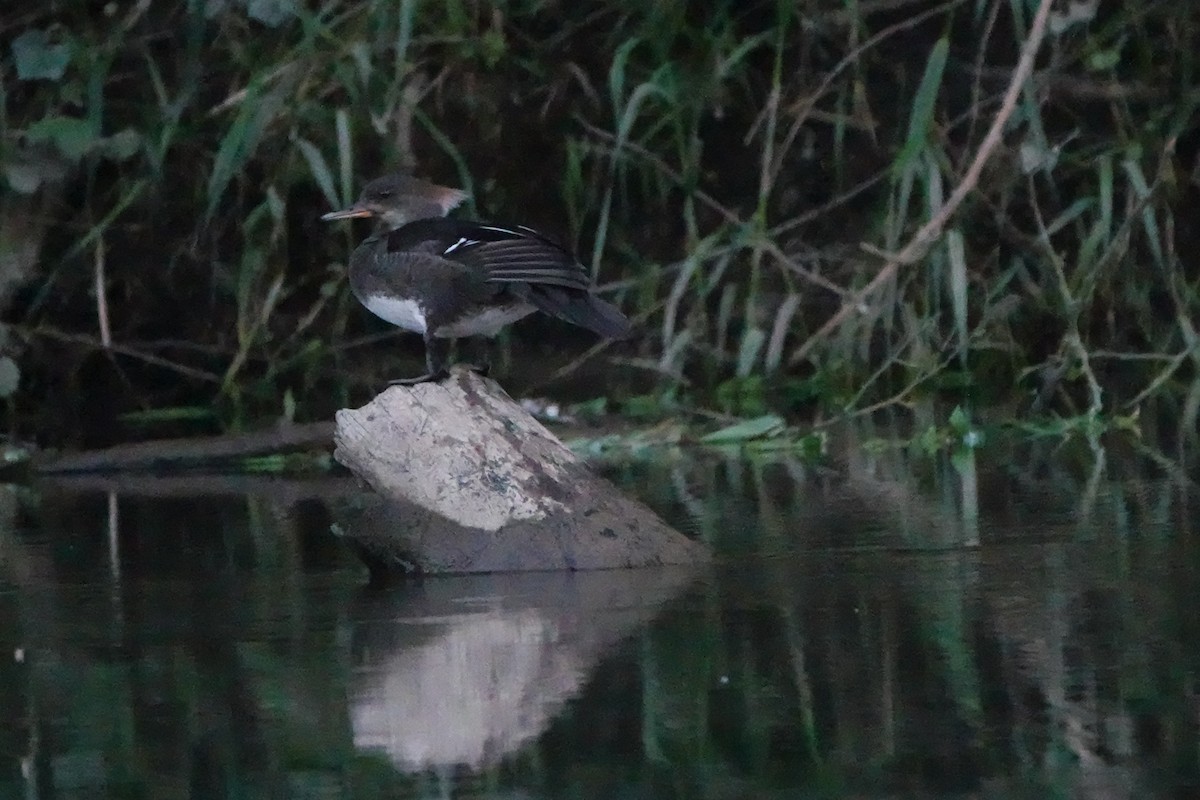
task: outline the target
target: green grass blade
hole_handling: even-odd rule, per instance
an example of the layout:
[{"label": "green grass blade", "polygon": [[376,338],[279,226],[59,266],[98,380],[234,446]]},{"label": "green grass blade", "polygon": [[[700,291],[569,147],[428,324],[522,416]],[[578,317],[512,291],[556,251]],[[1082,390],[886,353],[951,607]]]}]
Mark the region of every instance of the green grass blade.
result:
[{"label": "green grass blade", "polygon": [[767,339],[767,335],[761,328],[752,327],[747,329],[742,339],[737,361],[736,373],[737,377],[745,377],[751,374]]},{"label": "green grass blade", "polygon": [[950,266],[950,292],[956,332],[958,337],[960,358],[965,365],[968,349],[968,274],[966,262],[964,236],[959,228],[947,230],[946,238],[947,254]]},{"label": "green grass blade", "polygon": [[1114,185],[1114,171],[1112,158],[1110,154],[1106,153],[1097,158],[1098,165],[1101,225],[1104,233],[1105,242],[1111,239],[1113,227]]},{"label": "green grass blade", "polygon": [[1092,208],[1096,203],[1095,198],[1089,197],[1084,197],[1078,199],[1074,202],[1057,217],[1048,224],[1046,231],[1047,235],[1053,235],[1059,231],[1079,217],[1086,211]]},{"label": "green grass blade", "polygon": [[773,437],[781,434],[786,430],[784,419],[771,413],[730,425],[701,437],[700,441],[710,444],[729,444],[745,442],[756,439]]},{"label": "green grass blade", "polygon": [[296,144],[305,160],[314,179],[331,208],[340,208],[341,204],[335,187],[332,173],[323,155],[311,141],[301,138],[296,138]]},{"label": "green grass blade", "polygon": [[341,206],[348,205],[355,195],[354,187],[352,143],[349,116],[344,108],[339,108],[335,114],[338,148],[338,154],[341,188]]},{"label": "green grass blade", "polygon": [[626,69],[633,50],[641,41],[636,38],[631,38],[622,43],[614,53],[608,76],[610,98],[614,108],[614,117],[620,117],[625,85]]},{"label": "green grass blade", "polygon": [[928,58],[922,78],[914,97],[905,144],[893,163],[893,169],[898,172],[904,169],[925,149],[928,139],[928,133],[933,121],[937,98],[943,77],[948,54],[948,39],[944,37],[937,41]]},{"label": "green grass blade", "polygon": [[257,78],[247,89],[246,95],[240,105],[237,116],[222,139],[215,158],[207,189],[208,202],[205,215],[205,220],[211,220],[230,182],[243,168],[253,155],[265,130],[281,109],[284,97],[291,92],[292,81],[279,80],[271,91],[262,94],[262,78]]},{"label": "green grass blade", "polygon": [[[1157,266],[1161,269],[1165,268],[1165,257],[1162,251],[1160,233],[1154,208],[1148,202],[1141,212],[1142,225],[1146,235],[1149,248]],[[1133,159],[1126,159],[1123,163],[1123,167],[1135,192],[1140,200],[1145,200],[1149,195],[1151,190],[1139,165]]]}]

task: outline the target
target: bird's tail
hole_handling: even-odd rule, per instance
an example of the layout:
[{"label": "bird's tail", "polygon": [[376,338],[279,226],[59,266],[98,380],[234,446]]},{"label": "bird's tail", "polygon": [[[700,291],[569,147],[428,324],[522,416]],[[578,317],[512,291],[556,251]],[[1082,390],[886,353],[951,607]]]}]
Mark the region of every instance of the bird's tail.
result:
[{"label": "bird's tail", "polygon": [[566,290],[560,287],[546,286],[537,288],[530,293],[529,300],[540,310],[565,321],[588,329],[605,338],[622,339],[631,334],[632,326],[629,320],[613,305],[589,293]]}]

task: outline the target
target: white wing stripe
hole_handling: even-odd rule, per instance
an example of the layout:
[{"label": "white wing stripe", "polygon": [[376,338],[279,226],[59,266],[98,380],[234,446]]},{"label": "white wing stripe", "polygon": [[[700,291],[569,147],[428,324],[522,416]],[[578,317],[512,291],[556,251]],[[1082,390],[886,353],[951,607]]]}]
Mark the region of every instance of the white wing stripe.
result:
[{"label": "white wing stripe", "polygon": [[458,249],[472,246],[480,243],[479,241],[470,239],[463,237],[456,242],[448,247],[443,253],[443,255],[447,255],[452,252]]},{"label": "white wing stripe", "polygon": [[477,227],[482,230],[492,231],[506,234],[519,236],[522,235],[520,231],[501,226],[491,225],[478,225]]}]

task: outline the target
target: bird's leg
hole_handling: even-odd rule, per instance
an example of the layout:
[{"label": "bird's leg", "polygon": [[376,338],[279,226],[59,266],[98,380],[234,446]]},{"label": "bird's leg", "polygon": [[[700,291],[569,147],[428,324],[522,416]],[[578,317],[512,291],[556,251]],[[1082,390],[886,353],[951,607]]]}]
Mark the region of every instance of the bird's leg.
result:
[{"label": "bird's leg", "polygon": [[389,385],[396,385],[409,386],[432,381],[440,381],[449,375],[447,367],[448,361],[447,354],[449,343],[445,340],[439,340],[426,333],[425,340],[426,362],[427,372],[420,376],[389,381]]},{"label": "bird's leg", "polygon": [[[476,350],[475,355],[483,355],[478,364],[472,363],[461,365],[484,377],[488,377],[490,370],[490,360],[488,350],[488,340],[485,338],[482,344],[478,344],[471,349]],[[476,341],[479,341],[477,336]]]}]

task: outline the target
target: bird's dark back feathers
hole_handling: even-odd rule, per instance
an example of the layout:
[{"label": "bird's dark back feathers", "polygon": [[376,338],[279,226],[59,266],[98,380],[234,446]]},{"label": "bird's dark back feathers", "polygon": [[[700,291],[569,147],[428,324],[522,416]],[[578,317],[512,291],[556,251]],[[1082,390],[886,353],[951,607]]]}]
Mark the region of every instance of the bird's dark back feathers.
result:
[{"label": "bird's dark back feathers", "polygon": [[591,277],[569,250],[543,234],[523,226],[504,226],[447,218],[430,218],[412,222],[390,232],[387,236],[387,252],[395,252],[416,250],[467,265],[484,273],[488,282],[546,284],[588,291]]}]

